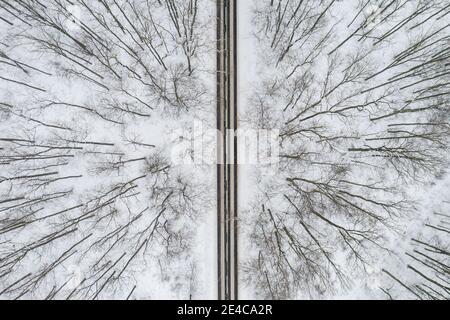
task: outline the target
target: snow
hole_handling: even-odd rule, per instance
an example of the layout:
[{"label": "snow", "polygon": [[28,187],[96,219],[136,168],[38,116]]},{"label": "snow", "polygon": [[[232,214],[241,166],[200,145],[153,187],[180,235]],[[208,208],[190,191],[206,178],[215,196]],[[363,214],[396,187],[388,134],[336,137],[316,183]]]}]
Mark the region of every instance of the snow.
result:
[{"label": "snow", "polygon": [[[177,12],[163,1],[73,1],[77,5],[61,9],[57,1],[48,1],[47,9],[27,0],[47,21],[27,16],[26,22],[2,13],[13,25],[0,20],[0,173],[0,291],[7,289],[0,298],[65,299],[215,299],[217,294],[216,183],[215,140],[203,136],[201,161],[195,157],[200,125],[203,133],[212,132],[216,125],[216,0],[198,0],[198,11],[193,21],[191,0],[175,0]],[[238,1],[238,104],[240,129],[273,129],[279,136],[280,162],[275,164],[249,163],[239,165],[239,294],[241,299],[387,299],[386,291],[396,299],[416,298],[386,274],[386,270],[412,286],[425,281],[407,266],[418,266],[407,254],[418,248],[412,237],[449,249],[449,234],[429,227],[442,224],[440,213],[448,214],[450,200],[448,99],[443,90],[448,87],[447,53],[422,74],[397,79],[439,55],[448,43],[448,9],[437,15],[432,15],[446,6],[446,1],[368,1],[331,1],[304,0],[301,8],[309,8],[297,22],[295,13],[282,30],[277,30],[278,4],[291,14],[298,1]],[[424,14],[413,18],[382,42],[376,41],[426,5],[431,7]],[[343,235],[371,235],[371,240],[353,241],[357,253],[351,250]],[[389,156],[384,147],[414,149],[412,160],[399,153]],[[387,116],[393,112],[428,106],[435,102],[439,107]],[[400,138],[406,132],[427,136],[425,140]],[[196,26],[192,35],[176,31],[180,26]],[[183,149],[183,158],[173,159],[176,148]],[[443,122],[433,132],[426,128],[436,122]],[[401,55],[420,48],[409,60]],[[194,46],[190,73],[187,56]],[[426,90],[443,96],[427,98]],[[371,154],[356,150],[371,147]],[[366,17],[371,21],[358,30]],[[55,240],[46,243],[58,229]],[[427,124],[411,127],[404,123]],[[63,51],[53,50],[55,45],[63,47]],[[83,49],[74,39],[84,43]]]},{"label": "snow", "polygon": [[[195,69],[191,80],[185,77],[174,86],[170,81],[181,74],[186,62],[179,40],[171,37],[170,33],[176,34],[166,6],[150,0],[150,8],[144,8],[142,2],[117,1],[122,9],[109,2],[112,11],[108,22],[112,32],[103,29],[93,15],[98,13],[109,14],[98,1],[86,1],[92,12],[77,2],[75,19],[82,21],[84,27],[67,21],[57,3],[49,2],[45,12],[56,23],[61,22],[71,36],[87,43],[88,49],[99,53],[102,41],[112,41],[103,56],[117,71],[116,76],[106,66],[88,55],[83,56],[69,38],[31,19],[32,28],[8,15],[14,23],[13,27],[2,23],[0,35],[3,45],[1,50],[13,58],[46,72],[30,71],[26,73],[7,65],[0,66],[6,77],[42,88],[45,92],[4,81],[0,83],[0,101],[13,105],[12,110],[1,108],[0,138],[27,138],[43,145],[65,146],[63,140],[73,141],[68,146],[77,148],[65,153],[70,155],[65,165],[59,160],[20,161],[13,165],[3,166],[1,176],[12,177],[43,165],[53,164],[58,177],[80,175],[76,179],[62,180],[34,189],[29,182],[1,182],[0,200],[22,195],[27,199],[65,190],[71,192],[64,197],[46,203],[31,217],[40,219],[72,206],[76,209],[49,219],[43,219],[1,235],[3,257],[21,246],[26,246],[100,205],[103,209],[75,224],[74,232],[42,248],[30,251],[1,282],[2,289],[29,272],[33,278],[67,249],[70,256],[45,276],[31,289],[23,292],[19,285],[3,296],[11,298],[23,293],[24,298],[43,299],[61,286],[54,299],[63,299],[76,289],[71,299],[124,299],[132,291],[131,299],[196,299],[212,297],[216,291],[214,269],[210,265],[215,251],[215,191],[210,187],[215,181],[215,165],[177,165],[171,162],[171,150],[179,143],[172,138],[178,130],[193,126],[194,120],[214,124],[214,88],[215,76],[214,30],[210,27],[215,18],[215,2],[211,0],[199,1],[193,39],[198,47],[191,63]],[[139,29],[152,39],[154,48],[167,52],[162,55],[168,70],[164,70],[149,51],[149,46],[143,49],[142,61],[154,74],[155,86],[149,85],[151,77],[130,54],[132,49],[139,53],[144,43],[137,46],[132,34],[123,34],[117,39],[113,34],[123,33],[112,19],[112,14],[119,18],[122,25],[132,29],[120,11],[125,11],[137,26],[143,22],[135,19],[134,8],[155,23]],[[47,41],[61,41],[67,45],[67,53],[57,55],[36,42],[35,38]],[[24,212],[2,210],[1,217],[19,218],[30,209],[24,206]],[[2,140],[0,152],[5,156],[15,151],[13,144]],[[129,223],[129,227],[101,243],[104,236]],[[63,130],[42,125],[27,119],[32,118],[47,124],[68,127]],[[112,108],[115,106],[135,111],[135,115]],[[158,85],[167,89],[165,98],[161,98]],[[186,10],[187,2],[178,1],[179,10]],[[104,254],[106,258],[97,266],[93,263]],[[187,101],[184,105],[172,102],[176,99]],[[91,37],[91,31],[99,36],[100,42]],[[25,145],[20,148],[26,153],[32,149]],[[162,33],[164,42],[157,35],[155,29]],[[73,63],[80,58],[84,59],[81,64]],[[106,144],[78,143],[87,141]],[[79,246],[69,247],[84,239]],[[171,169],[163,169],[166,162]],[[73,7],[67,9],[73,13]]]}]

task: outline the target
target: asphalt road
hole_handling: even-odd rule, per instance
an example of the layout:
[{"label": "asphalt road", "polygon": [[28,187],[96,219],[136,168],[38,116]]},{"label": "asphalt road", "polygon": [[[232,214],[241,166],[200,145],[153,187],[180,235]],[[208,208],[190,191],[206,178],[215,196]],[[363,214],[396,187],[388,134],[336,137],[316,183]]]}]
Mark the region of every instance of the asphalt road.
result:
[{"label": "asphalt road", "polygon": [[238,247],[237,238],[238,234],[237,215],[237,137],[233,134],[237,127],[237,16],[237,0],[217,0],[217,127],[221,133],[218,139],[217,189],[218,227],[217,233],[218,239],[218,299],[223,300],[238,300]]}]

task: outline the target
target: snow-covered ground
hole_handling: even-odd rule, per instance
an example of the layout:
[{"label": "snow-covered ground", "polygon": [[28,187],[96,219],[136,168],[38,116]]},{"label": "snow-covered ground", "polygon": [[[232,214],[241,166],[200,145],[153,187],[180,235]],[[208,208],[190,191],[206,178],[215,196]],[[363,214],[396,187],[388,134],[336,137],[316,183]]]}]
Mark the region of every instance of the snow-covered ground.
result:
[{"label": "snow-covered ground", "polygon": [[174,161],[174,152],[189,136],[195,121],[204,123],[204,128],[215,127],[215,1],[184,1],[75,1],[71,6],[69,2],[4,1],[1,5],[0,52],[0,120],[0,244],[0,289],[2,298],[23,298],[126,299],[129,294],[131,299],[196,299],[213,297],[216,290],[214,261],[215,239],[214,231],[215,203],[215,166]]},{"label": "snow-covered ground", "polygon": [[[331,1],[241,1],[240,54],[241,124],[250,127],[280,130],[280,164],[272,170],[258,166],[244,168],[245,187],[241,194],[242,246],[241,252],[243,297],[250,298],[382,299],[389,298],[428,298],[439,295],[430,291],[436,289],[448,298],[449,292],[435,284],[425,292],[423,288],[428,281],[410,267],[412,256],[407,256],[418,247],[410,238],[422,238],[437,242],[445,250],[449,247],[448,226],[439,230],[425,225],[436,226],[434,210],[445,211],[448,194],[449,133],[448,92],[448,4],[444,1]],[[443,274],[429,276],[445,287],[449,279]],[[407,283],[412,292],[394,280],[385,271]],[[440,264],[427,258],[425,264]],[[443,254],[444,265],[449,262]]]},{"label": "snow-covered ground", "polygon": [[[75,0],[71,1],[1,0],[0,15],[0,299],[215,299],[217,294],[216,185],[215,140],[198,136],[216,128],[216,0]],[[278,135],[279,163],[239,165],[239,207],[240,299],[379,299],[448,298],[450,209],[449,138],[449,8],[447,0],[291,0],[259,1],[238,1],[238,85],[239,127],[270,130]]]}]

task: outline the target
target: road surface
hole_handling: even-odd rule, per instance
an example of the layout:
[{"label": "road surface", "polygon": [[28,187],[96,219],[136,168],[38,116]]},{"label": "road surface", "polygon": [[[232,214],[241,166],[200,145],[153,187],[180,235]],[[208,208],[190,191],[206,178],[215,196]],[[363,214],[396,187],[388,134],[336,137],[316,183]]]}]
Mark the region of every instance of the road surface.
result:
[{"label": "road surface", "polygon": [[221,133],[218,138],[217,192],[218,210],[218,300],[238,300],[238,275],[237,210],[237,137],[233,134],[237,128],[237,33],[237,0],[217,0],[217,127]]}]

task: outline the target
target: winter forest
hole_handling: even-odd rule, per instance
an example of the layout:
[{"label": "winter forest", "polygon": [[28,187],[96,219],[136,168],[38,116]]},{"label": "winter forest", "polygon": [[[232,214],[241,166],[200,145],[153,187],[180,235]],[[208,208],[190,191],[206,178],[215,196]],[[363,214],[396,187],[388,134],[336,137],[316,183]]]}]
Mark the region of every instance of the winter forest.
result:
[{"label": "winter forest", "polygon": [[[217,290],[217,163],[194,159],[197,137],[194,123],[201,123],[204,131],[217,129],[217,3],[225,0],[0,0],[0,299],[78,300],[129,299],[216,299]],[[449,300],[450,292],[450,2],[446,0],[238,0],[237,53],[237,79],[238,123],[240,128],[277,132],[277,164],[238,164],[239,298],[257,299],[386,299]],[[216,154],[216,138],[200,140]]]}]

